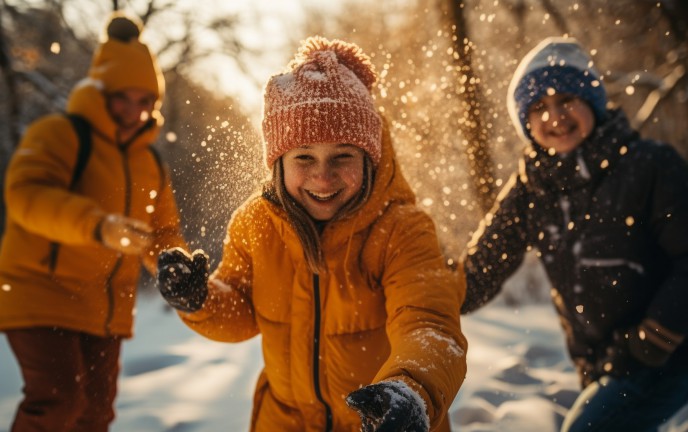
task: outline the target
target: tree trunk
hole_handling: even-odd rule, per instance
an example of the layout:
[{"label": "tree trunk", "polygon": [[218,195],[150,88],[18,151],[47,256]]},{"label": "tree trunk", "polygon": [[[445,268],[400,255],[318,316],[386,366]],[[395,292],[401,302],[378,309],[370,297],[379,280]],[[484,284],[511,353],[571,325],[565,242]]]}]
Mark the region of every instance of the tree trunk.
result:
[{"label": "tree trunk", "polygon": [[0,72],[3,78],[5,88],[7,89],[7,104],[8,108],[6,125],[10,139],[10,144],[5,150],[9,152],[18,145],[20,137],[19,127],[20,119],[20,104],[17,89],[17,77],[13,67],[8,44],[4,29],[2,25],[4,4],[0,8]]},{"label": "tree trunk", "polygon": [[472,53],[473,47],[469,37],[464,11],[464,0],[449,0],[450,16],[454,33],[454,50],[458,55],[453,56],[455,64],[460,73],[460,87],[456,89],[461,99],[462,114],[458,121],[458,125],[463,137],[463,150],[467,155],[470,171],[471,185],[476,197],[476,203],[483,212],[487,212],[493,205],[497,192],[495,184],[493,159],[488,143],[488,134],[484,117],[489,111],[480,84],[480,79],[476,76],[472,63]]}]

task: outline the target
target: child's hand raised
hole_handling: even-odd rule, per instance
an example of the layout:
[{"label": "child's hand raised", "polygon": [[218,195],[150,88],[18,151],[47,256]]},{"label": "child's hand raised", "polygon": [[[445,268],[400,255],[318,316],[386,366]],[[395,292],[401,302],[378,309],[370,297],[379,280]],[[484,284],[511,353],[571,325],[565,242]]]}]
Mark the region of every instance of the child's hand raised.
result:
[{"label": "child's hand raised", "polygon": [[176,309],[185,312],[194,312],[201,308],[207,296],[208,290],[207,286],[209,273],[208,256],[201,250],[196,250],[190,255],[181,248],[176,247],[162,251],[158,258],[158,267],[157,282],[158,288],[162,295],[169,304]]},{"label": "child's hand raised", "polygon": [[347,405],[359,413],[361,420],[361,432],[427,432],[429,428],[429,421],[424,404],[420,396],[404,383],[399,381],[388,381],[366,386],[349,394],[346,400]]}]

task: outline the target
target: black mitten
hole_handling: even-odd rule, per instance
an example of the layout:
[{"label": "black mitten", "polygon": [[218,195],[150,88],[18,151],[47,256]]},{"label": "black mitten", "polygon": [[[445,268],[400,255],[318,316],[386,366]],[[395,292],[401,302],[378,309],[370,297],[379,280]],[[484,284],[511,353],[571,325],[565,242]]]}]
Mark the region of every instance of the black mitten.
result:
[{"label": "black mitten", "polygon": [[175,309],[186,312],[198,311],[202,306],[208,294],[207,286],[209,274],[208,256],[201,250],[196,250],[190,255],[181,248],[176,247],[161,252],[158,258],[158,269],[157,280],[158,288],[165,300]]},{"label": "black mitten", "polygon": [[404,383],[399,381],[388,381],[366,386],[350,393],[346,399],[347,405],[358,413],[361,418],[361,432],[427,432],[429,428],[429,420],[422,401],[419,396]]}]

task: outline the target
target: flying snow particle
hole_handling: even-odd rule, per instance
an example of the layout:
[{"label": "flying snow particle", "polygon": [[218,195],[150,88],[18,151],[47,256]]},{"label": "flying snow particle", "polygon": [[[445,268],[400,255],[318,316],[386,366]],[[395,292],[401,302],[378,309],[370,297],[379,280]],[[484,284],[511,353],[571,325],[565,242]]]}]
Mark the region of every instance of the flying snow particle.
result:
[{"label": "flying snow particle", "polygon": [[11,291],[11,286],[8,284],[3,284],[1,288],[3,290],[1,291],[7,292]]},{"label": "flying snow particle", "polygon": [[576,309],[577,312],[582,314],[584,311],[584,306],[582,305],[578,305],[577,304]]},{"label": "flying snow particle", "polygon": [[59,42],[53,42],[50,47],[50,51],[54,54],[59,54],[61,50],[61,46],[60,46]]},{"label": "flying snow particle", "polygon": [[131,240],[127,237],[122,237],[120,240],[120,242],[121,246],[126,247],[130,245],[131,244]]}]

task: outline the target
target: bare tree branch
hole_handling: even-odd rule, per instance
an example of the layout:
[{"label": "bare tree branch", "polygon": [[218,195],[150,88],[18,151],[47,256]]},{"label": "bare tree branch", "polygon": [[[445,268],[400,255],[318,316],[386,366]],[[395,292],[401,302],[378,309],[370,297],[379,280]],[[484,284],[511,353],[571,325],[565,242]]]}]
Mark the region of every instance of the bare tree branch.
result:
[{"label": "bare tree branch", "polygon": [[570,30],[569,30],[568,26],[564,17],[554,5],[551,0],[541,0],[542,6],[545,10],[552,18],[556,26],[562,34],[568,34]]},{"label": "bare tree branch", "polygon": [[650,93],[647,97],[645,101],[632,120],[631,123],[634,128],[638,129],[644,125],[648,120],[661,100],[667,96],[676,86],[679,81],[685,76],[686,71],[684,66],[680,64],[674,68],[672,72],[663,79],[661,85]]},{"label": "bare tree branch", "polygon": [[65,94],[49,79],[39,72],[35,70],[26,71],[18,70],[14,70],[18,78],[31,85],[42,95],[49,101],[52,109],[57,111],[65,109],[67,98]]}]

